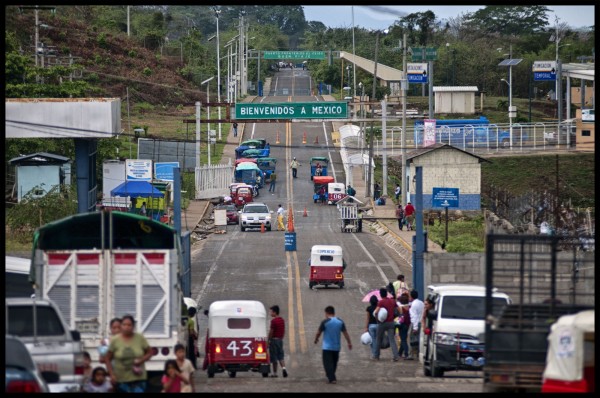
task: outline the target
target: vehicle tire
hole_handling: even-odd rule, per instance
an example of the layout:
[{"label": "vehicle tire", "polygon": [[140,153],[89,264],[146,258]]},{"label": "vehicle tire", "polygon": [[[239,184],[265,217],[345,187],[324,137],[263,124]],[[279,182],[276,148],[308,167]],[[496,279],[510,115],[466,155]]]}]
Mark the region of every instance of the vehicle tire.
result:
[{"label": "vehicle tire", "polygon": [[208,370],[207,373],[207,377],[210,378],[214,378],[215,373],[213,372],[215,371],[212,371]]},{"label": "vehicle tire", "polygon": [[311,182],[313,180],[313,176],[311,174]]},{"label": "vehicle tire", "polygon": [[267,378],[269,374],[268,372],[263,372],[262,375],[263,378]]},{"label": "vehicle tire", "polygon": [[236,372],[234,371],[229,371],[228,373],[230,378],[235,378],[236,376]]},{"label": "vehicle tire", "polygon": [[430,377],[431,376],[431,372],[429,368],[428,367],[424,365],[423,370],[424,376]]},{"label": "vehicle tire", "polygon": [[340,282],[342,283],[339,283],[339,287],[340,289],[344,288],[344,282]]},{"label": "vehicle tire", "polygon": [[272,229],[272,228],[270,225],[268,228],[267,226],[267,231],[271,231]]},{"label": "vehicle tire", "polygon": [[435,360],[431,360],[431,373],[432,377],[443,377],[444,374],[444,370],[442,368],[438,367],[436,362]]},{"label": "vehicle tire", "polygon": [[309,282],[309,288],[312,289],[315,285],[315,283],[313,282]]},{"label": "vehicle tire", "polygon": [[245,228],[241,226],[240,228],[242,233],[243,232],[245,231]]}]

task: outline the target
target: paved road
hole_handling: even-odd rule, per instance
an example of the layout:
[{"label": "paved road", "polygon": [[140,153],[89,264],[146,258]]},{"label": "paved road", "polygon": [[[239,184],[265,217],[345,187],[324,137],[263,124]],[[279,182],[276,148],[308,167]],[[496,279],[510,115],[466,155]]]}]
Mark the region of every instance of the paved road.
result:
[{"label": "paved road", "polygon": [[[272,156],[278,159],[278,180],[276,193],[261,192],[260,199],[275,211],[279,202],[295,216],[296,251],[285,251],[284,232],[240,231],[238,226],[227,226],[225,234],[214,234],[194,244],[192,251],[192,297],[205,308],[217,300],[236,299],[259,300],[267,307],[278,303],[287,328],[284,343],[289,378],[266,379],[255,373],[238,372],[234,380],[226,374],[217,374],[209,380],[205,372],[198,371],[196,379],[197,391],[204,392],[389,392],[405,391],[424,392],[479,392],[482,388],[481,375],[462,372],[439,379],[425,378],[419,361],[402,361],[394,363],[389,349],[382,352],[380,361],[369,361],[369,348],[360,344],[360,336],[364,330],[367,304],[361,300],[370,291],[385,285],[402,272],[410,279],[411,265],[383,236],[386,227],[365,224],[363,233],[341,233],[339,216],[335,206],[314,204],[312,200],[313,187],[307,165],[308,159],[313,156],[330,156],[330,171],[338,181],[345,181],[339,155],[331,140],[332,123],[312,123],[249,124],[243,125],[244,138],[265,137],[271,144]],[[320,348],[312,343],[326,305],[333,305],[339,317],[345,321],[354,344],[352,352],[343,347],[338,368],[338,385],[326,384]],[[348,266],[345,273],[345,286],[342,290],[336,287],[308,289],[309,270],[307,263],[311,247],[316,244],[333,244],[342,246]],[[284,70],[278,74],[277,87],[294,84],[308,84],[304,71]],[[294,155],[301,163],[297,179],[293,179],[286,166]],[[203,349],[207,323],[205,315],[200,315],[200,345]],[[319,136],[319,145],[307,145],[302,142],[304,133],[310,137]],[[289,97],[263,97],[262,102],[287,102]],[[323,98],[299,96],[293,100],[305,102],[319,100]],[[282,143],[275,144],[277,135]]]}]

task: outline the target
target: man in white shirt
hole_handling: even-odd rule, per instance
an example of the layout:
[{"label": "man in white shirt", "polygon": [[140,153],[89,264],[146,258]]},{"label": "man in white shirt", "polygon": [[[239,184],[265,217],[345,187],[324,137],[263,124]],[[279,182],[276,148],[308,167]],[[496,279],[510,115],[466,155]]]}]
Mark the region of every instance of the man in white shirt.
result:
[{"label": "man in white shirt", "polygon": [[411,329],[410,340],[411,356],[405,359],[418,359],[419,351],[419,340],[421,324],[421,320],[423,313],[424,307],[424,303],[418,297],[418,293],[415,289],[410,292],[410,304],[409,313],[411,321]]},{"label": "man in white shirt", "polygon": [[277,210],[277,217],[278,225],[277,230],[280,231],[285,231],[284,218],[284,214],[285,210],[283,208],[281,204],[279,204],[279,206]]}]

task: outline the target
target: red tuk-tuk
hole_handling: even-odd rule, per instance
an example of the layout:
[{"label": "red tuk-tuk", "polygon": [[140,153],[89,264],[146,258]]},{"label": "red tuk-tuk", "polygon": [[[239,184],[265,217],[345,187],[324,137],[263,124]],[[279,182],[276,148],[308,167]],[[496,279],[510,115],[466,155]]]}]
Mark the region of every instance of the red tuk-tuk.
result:
[{"label": "red tuk-tuk", "polygon": [[213,378],[215,374],[227,371],[230,377],[235,377],[238,371],[249,371],[261,373],[263,377],[267,377],[270,371],[267,337],[267,313],[264,305],[260,301],[246,300],[226,300],[213,302],[209,307],[207,337],[205,344],[206,350],[206,358],[205,362],[208,377]]},{"label": "red tuk-tuk", "polygon": [[329,183],[333,183],[335,180],[333,176],[315,176],[311,178],[313,178],[314,190],[313,199],[314,203],[320,202],[325,203],[327,202],[327,188]]},{"label": "red tuk-tuk", "polygon": [[346,267],[346,263],[343,259],[342,247],[335,245],[313,245],[311,251],[311,255],[309,261],[310,272],[309,283],[309,289],[317,285],[325,285],[325,287],[332,285],[336,285],[340,288],[344,288],[344,271]]},{"label": "red tuk-tuk", "polygon": [[254,189],[251,185],[245,184],[238,184],[235,188],[235,192],[232,198],[234,203],[236,207],[241,208],[247,203],[253,202],[254,193]]}]

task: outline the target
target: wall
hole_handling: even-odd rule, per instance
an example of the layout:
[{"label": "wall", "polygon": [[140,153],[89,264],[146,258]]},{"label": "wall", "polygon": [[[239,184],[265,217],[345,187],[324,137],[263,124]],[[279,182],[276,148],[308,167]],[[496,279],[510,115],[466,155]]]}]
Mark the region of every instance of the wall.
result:
[{"label": "wall", "polygon": [[432,253],[428,252],[424,254],[424,280],[425,286],[433,284],[467,284],[484,286],[485,282],[485,253]]},{"label": "wall", "polygon": [[[434,187],[453,188],[459,188],[459,207],[450,210],[479,210],[481,206],[481,167],[478,158],[459,150],[447,147],[434,150],[412,159],[410,175],[416,175],[415,167],[423,165],[423,210],[432,209],[432,193]],[[411,198],[415,195],[416,188],[415,183],[411,182],[410,190]]]}]

